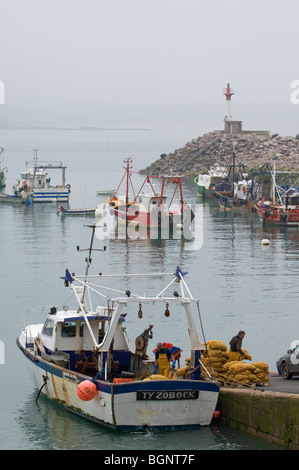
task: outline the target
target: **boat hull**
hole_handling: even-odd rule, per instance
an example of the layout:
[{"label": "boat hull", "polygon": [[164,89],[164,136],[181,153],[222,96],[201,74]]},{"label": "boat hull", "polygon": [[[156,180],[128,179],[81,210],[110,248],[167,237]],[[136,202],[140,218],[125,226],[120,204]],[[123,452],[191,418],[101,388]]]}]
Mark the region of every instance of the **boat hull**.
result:
[{"label": "boat hull", "polygon": [[198,179],[198,177],[195,177],[194,180],[195,183],[198,196],[203,198],[211,197],[210,191],[209,188],[203,185],[199,184]]},{"label": "boat hull", "polygon": [[69,201],[69,191],[64,189],[56,189],[52,190],[48,189],[44,190],[40,189],[42,190],[33,190],[32,198],[35,203],[59,202],[63,203],[68,203]]},{"label": "boat hull", "polygon": [[94,216],[96,211],[96,209],[63,209],[59,211],[60,214],[65,215],[77,215],[79,216],[90,215]]},{"label": "boat hull", "polygon": [[191,209],[188,205],[184,205],[184,212],[183,214],[179,211],[168,212],[155,210],[148,212],[141,210],[137,204],[129,206],[127,212],[125,207],[121,206],[114,207],[108,206],[118,224],[130,224],[132,225],[150,228],[150,227],[163,228],[163,229],[185,223],[189,226],[194,218],[194,215]]},{"label": "boat hull", "polygon": [[262,223],[271,225],[284,226],[290,226],[299,227],[299,209],[295,209],[283,210],[283,208],[279,206],[273,207],[266,205],[262,203],[258,203],[254,208],[257,213],[259,218]]},{"label": "boat hull", "polygon": [[15,195],[9,195],[4,193],[0,193],[0,204],[1,202],[4,203],[21,204],[25,204],[27,199],[19,197]]},{"label": "boat hull", "polygon": [[196,380],[148,380],[119,383],[112,383],[99,380],[95,381],[97,388],[96,396],[91,401],[82,401],[77,394],[77,386],[83,380],[91,378],[56,365],[44,360],[39,356],[35,356],[25,345],[25,337],[21,334],[17,341],[18,346],[23,353],[28,370],[36,387],[42,394],[58,403],[63,405],[69,410],[85,418],[117,430],[128,432],[139,430],[164,430],[178,428],[191,428],[209,425],[217,403],[219,388],[215,382]]}]

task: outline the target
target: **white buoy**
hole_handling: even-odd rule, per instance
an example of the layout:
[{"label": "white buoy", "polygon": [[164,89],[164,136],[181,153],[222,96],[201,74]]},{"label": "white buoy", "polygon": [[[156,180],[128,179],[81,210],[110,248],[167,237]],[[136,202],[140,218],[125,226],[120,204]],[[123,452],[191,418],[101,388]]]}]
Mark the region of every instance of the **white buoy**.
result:
[{"label": "white buoy", "polygon": [[269,240],[267,239],[263,239],[261,243],[263,244],[261,245],[269,245]]}]

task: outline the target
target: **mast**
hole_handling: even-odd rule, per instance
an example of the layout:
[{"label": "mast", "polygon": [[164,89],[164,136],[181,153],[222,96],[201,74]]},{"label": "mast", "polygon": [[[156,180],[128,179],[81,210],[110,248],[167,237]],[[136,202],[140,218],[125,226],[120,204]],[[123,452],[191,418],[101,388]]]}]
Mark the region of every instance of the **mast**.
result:
[{"label": "mast", "polygon": [[234,185],[235,169],[235,146],[233,143],[233,158],[232,175],[232,197],[234,197]]},{"label": "mast", "polygon": [[88,255],[85,260],[86,262],[86,266],[84,283],[84,287],[81,299],[81,302],[84,306],[84,301],[86,289],[86,284],[88,280],[88,274],[92,259],[91,257],[92,251],[105,251],[106,247],[104,246],[103,250],[101,249],[93,249],[94,236],[95,234],[96,225],[89,225],[86,227],[92,228],[92,234],[89,248],[80,250],[80,246],[77,246],[77,251],[88,251]]},{"label": "mast", "polygon": [[126,209],[128,208],[129,198],[129,189],[130,171],[130,164],[132,161],[132,160],[129,156],[128,158],[123,161],[126,163]]}]

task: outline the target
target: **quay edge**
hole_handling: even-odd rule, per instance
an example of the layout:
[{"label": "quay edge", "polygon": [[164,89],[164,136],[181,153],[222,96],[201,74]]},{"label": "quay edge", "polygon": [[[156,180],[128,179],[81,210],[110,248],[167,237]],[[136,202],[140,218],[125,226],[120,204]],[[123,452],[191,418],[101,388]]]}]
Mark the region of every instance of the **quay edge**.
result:
[{"label": "quay edge", "polygon": [[247,432],[255,436],[291,450],[299,450],[299,395],[295,394],[253,389],[240,389],[228,388],[222,387],[220,391],[218,399],[217,408],[220,412],[222,422],[242,431]]}]

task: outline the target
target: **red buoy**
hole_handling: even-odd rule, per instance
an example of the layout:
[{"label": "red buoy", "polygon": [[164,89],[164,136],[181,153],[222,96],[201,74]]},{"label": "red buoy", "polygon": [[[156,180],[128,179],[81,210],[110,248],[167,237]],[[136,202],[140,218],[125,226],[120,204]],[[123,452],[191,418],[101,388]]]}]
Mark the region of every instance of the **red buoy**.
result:
[{"label": "red buoy", "polygon": [[77,394],[80,399],[84,401],[88,401],[93,399],[95,397],[97,390],[96,384],[92,382],[89,380],[83,380],[77,387]]}]

